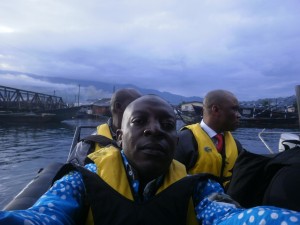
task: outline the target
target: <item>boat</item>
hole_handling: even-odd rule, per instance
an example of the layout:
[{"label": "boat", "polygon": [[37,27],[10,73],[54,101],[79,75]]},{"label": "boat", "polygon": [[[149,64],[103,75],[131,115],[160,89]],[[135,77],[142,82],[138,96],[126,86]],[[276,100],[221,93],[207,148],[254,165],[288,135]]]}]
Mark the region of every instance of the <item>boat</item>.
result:
[{"label": "boat", "polygon": [[[57,173],[62,167],[65,163],[57,162],[53,162],[48,165],[44,168],[40,169],[32,180],[1,210],[19,210],[26,209],[32,206],[42,194],[44,194],[51,186]],[[82,138],[82,137],[86,136],[86,133],[92,130],[96,130],[96,126],[88,126],[84,125],[82,126],[78,126],[75,131],[69,153],[67,157],[66,163],[71,156],[72,157],[76,145]]]},{"label": "boat", "polygon": [[[244,207],[248,208],[260,205],[271,205],[298,211],[300,211],[300,207],[299,203],[300,199],[299,191],[300,185],[299,181],[300,163],[300,132],[285,133],[270,131],[271,132],[263,130],[258,134],[258,136],[269,152],[259,154],[245,150],[240,152],[235,164],[230,184],[227,190],[227,193]],[[280,136],[278,146],[274,145],[269,140],[278,135]]]},{"label": "boat", "polygon": [[0,121],[4,123],[46,123],[55,121],[55,119],[56,115],[51,113],[44,113],[24,112],[20,112],[4,111],[0,111]]},{"label": "boat", "polygon": [[[239,120],[239,127],[250,128],[291,128],[291,129],[295,128],[299,128],[299,117],[297,112],[291,112],[271,110],[266,110],[266,109],[258,111],[258,109],[252,108],[241,108],[239,112],[241,116]],[[181,111],[177,108],[176,111],[178,118],[182,120],[186,125],[197,123],[201,121],[203,112],[201,107],[197,106],[193,106],[195,111],[187,112]]]},{"label": "boat", "polygon": [[[58,162],[54,162],[39,170],[34,178],[13,198],[13,200],[8,203],[2,210],[19,210],[26,209],[32,206],[42,194],[46,192],[51,186],[55,177],[56,177],[57,173],[62,167],[65,163]],[[77,143],[81,140],[84,135],[85,137],[86,130],[96,129],[96,126],[78,126],[75,131],[70,149],[69,154],[66,161],[74,156],[74,150]],[[281,149],[285,141],[288,141],[292,139],[300,142],[299,137],[300,131],[294,136],[286,133],[282,135],[279,141],[279,148],[281,151],[285,151],[285,149]],[[276,154],[276,152],[270,148],[264,139],[263,135],[264,136],[271,133],[263,130],[259,134],[260,138],[270,152],[270,154]],[[288,147],[293,148],[298,144],[293,144]]]},{"label": "boat", "polygon": [[31,112],[23,111],[0,111],[0,121],[6,123],[41,123],[60,122],[64,120],[67,120],[72,119],[76,117],[76,113],[80,110],[80,107],[70,107],[68,108],[64,108],[51,110],[35,111],[29,111]]},{"label": "boat", "polygon": [[188,125],[200,122],[202,118],[202,115],[196,115],[192,113],[188,113],[180,112],[179,110],[178,114],[178,118],[182,120],[186,125]]},{"label": "boat", "polygon": [[[43,193],[49,189],[52,183],[53,179],[59,170],[65,163],[55,163],[55,162],[38,171],[37,175],[29,182],[13,200],[4,207],[4,210],[12,210],[25,209],[32,206],[36,201]],[[288,148],[297,148],[296,151],[300,148],[300,132],[296,132],[295,134],[287,133],[282,133],[280,137],[279,142],[278,151],[286,151],[285,145],[286,145],[288,141]],[[97,126],[80,126],[76,128],[72,143],[69,152],[68,159],[73,155],[76,144],[81,140],[85,133],[82,128],[95,129]],[[278,153],[271,149],[262,136],[267,133],[264,129],[258,135],[264,144],[268,149],[271,155]],[[299,87],[299,103],[300,101],[300,85]],[[174,109],[177,113],[181,113],[178,110]]]},{"label": "boat", "polygon": [[[258,136],[259,138],[267,149],[269,153],[270,154],[274,154],[285,151],[286,150],[291,149],[299,145],[300,141],[300,132],[291,132],[285,133],[287,132],[266,131],[265,127],[263,130],[258,133]],[[277,150],[271,149],[273,148],[269,146],[271,145],[266,141],[270,135],[277,135],[279,136],[278,148]]]},{"label": "boat", "polygon": [[67,107],[58,109],[46,110],[39,111],[36,113],[47,114],[54,114],[53,122],[60,122],[64,120],[67,120],[75,118],[78,112],[81,108],[81,106],[76,106],[72,107]]},{"label": "boat", "polygon": [[[61,163],[53,162],[53,163],[40,170],[37,174],[23,189],[19,194],[14,197],[15,198],[2,209],[7,210],[19,210],[28,208],[32,206],[40,196],[44,193],[49,189],[51,185],[53,180],[57,173],[64,164],[65,163]],[[74,151],[75,147],[82,137],[86,135],[85,128],[92,129],[96,129],[96,126],[80,126],[76,128],[72,143],[70,149],[69,154],[66,161],[74,155]],[[279,145],[278,149],[281,149],[281,146],[284,146],[286,141],[288,141],[295,138],[299,146],[299,135],[291,138],[291,134],[282,134],[279,140]],[[277,153],[271,149],[266,143],[262,136],[268,132],[263,131],[259,133],[259,136],[263,142],[270,152],[270,154]],[[292,148],[296,146],[288,146]],[[286,151],[283,148],[282,151]]]},{"label": "boat", "polygon": [[249,128],[253,127],[258,128],[298,128],[299,126],[299,119],[297,118],[241,118],[240,120],[239,127],[245,127]]},{"label": "boat", "polygon": [[240,127],[245,127],[268,128],[299,128],[299,120],[298,113],[296,112],[289,112],[285,109],[273,109],[268,107],[258,108],[252,107],[254,108],[245,107],[241,107],[239,113],[240,111],[241,116],[240,121]]},{"label": "boat", "polygon": [[179,109],[175,108],[174,109],[175,112],[178,119],[182,120],[186,125],[188,125],[200,122],[202,118],[203,110],[203,108],[199,106],[193,105],[192,103],[192,106],[194,110],[192,111],[183,111]]}]

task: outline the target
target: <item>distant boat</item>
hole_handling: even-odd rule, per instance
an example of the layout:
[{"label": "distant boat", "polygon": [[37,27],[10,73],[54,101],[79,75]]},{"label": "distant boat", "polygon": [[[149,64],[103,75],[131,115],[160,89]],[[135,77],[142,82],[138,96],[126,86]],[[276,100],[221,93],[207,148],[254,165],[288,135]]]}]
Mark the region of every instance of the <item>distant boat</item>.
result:
[{"label": "distant boat", "polygon": [[[241,108],[240,111],[241,116],[240,121],[239,127],[243,127],[270,128],[299,128],[299,118],[297,112],[291,112],[276,110],[263,109],[247,108]],[[187,112],[176,109],[177,117],[180,119],[187,125],[201,122],[203,112],[202,107],[193,105],[194,111],[192,112]]]},{"label": "distant boat", "polygon": [[53,122],[55,118],[55,114],[45,113],[41,113],[39,114],[31,112],[18,112],[4,111],[0,111],[0,121],[3,123],[40,123]]},{"label": "distant boat", "polygon": [[240,127],[246,127],[251,128],[249,127],[262,128],[299,128],[299,119],[297,118],[241,118],[240,121]]},{"label": "distant boat", "polygon": [[274,110],[267,108],[259,108],[261,109],[253,108],[241,108],[240,111],[241,116],[240,123],[240,127],[247,127],[268,128],[299,128],[299,120],[298,113],[296,112],[290,112],[279,110]]},{"label": "distant boat", "polygon": [[22,112],[4,111],[0,111],[0,120],[1,122],[10,123],[37,123],[60,122],[64,120],[67,120],[75,118],[77,113],[81,107],[70,107],[68,108],[64,108],[51,110],[47,110],[31,112]]},{"label": "distant boat", "polygon": [[202,117],[202,107],[193,105],[192,106],[194,110],[195,111],[182,111],[178,109],[175,109],[175,113],[177,114],[177,118],[181,120],[187,125],[197,123],[201,121]]},{"label": "distant boat", "polygon": [[78,112],[81,108],[81,106],[74,106],[76,107],[71,107],[58,109],[48,110],[38,111],[38,113],[48,113],[53,114],[55,115],[53,119],[53,121],[58,122],[65,120],[67,120],[75,118]]}]

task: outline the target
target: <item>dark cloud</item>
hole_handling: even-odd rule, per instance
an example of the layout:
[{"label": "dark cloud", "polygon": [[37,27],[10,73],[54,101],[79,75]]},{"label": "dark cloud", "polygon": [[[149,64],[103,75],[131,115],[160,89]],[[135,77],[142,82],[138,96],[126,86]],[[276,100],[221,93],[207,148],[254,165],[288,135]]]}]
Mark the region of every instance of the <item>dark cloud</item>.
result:
[{"label": "dark cloud", "polygon": [[[74,78],[125,84],[129,83],[146,88],[150,88],[187,96],[204,96],[209,90],[219,88],[231,90],[242,100],[250,100],[267,97],[290,96],[294,94],[294,88],[299,82],[300,67],[298,61],[300,57],[300,26],[298,26],[300,4],[299,0],[283,1],[252,1],[240,0],[212,1],[199,1],[193,0],[188,4],[179,0],[163,2],[159,1],[128,1],[110,2],[93,0],[89,1],[75,0],[71,2],[52,0],[46,0],[41,4],[25,1],[11,0],[0,2],[0,70],[8,70],[43,75],[41,76]],[[0,82],[5,82],[4,77],[0,74]]]}]

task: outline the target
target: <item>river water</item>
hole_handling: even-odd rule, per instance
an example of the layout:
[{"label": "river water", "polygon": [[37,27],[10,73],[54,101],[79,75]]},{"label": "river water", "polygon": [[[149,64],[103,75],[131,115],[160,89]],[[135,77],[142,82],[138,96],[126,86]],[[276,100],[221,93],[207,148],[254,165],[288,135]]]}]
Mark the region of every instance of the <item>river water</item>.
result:
[{"label": "river water", "polygon": [[[71,146],[76,126],[87,125],[97,125],[106,121],[105,120],[70,120],[55,124],[16,125],[12,124],[0,124],[0,210],[36,175],[39,170],[52,162],[65,162]],[[242,143],[243,147],[250,151],[260,153],[268,153],[268,150],[258,137],[258,133],[263,129],[249,128],[240,128],[232,134],[238,139]],[[280,133],[285,132],[299,132],[299,129],[267,129],[266,132],[276,132],[273,134],[266,133],[262,135],[269,146],[273,151],[278,151],[278,142],[280,137]],[[90,134],[93,130],[91,129],[83,133],[82,136]],[[180,120],[177,127],[183,125]]]}]

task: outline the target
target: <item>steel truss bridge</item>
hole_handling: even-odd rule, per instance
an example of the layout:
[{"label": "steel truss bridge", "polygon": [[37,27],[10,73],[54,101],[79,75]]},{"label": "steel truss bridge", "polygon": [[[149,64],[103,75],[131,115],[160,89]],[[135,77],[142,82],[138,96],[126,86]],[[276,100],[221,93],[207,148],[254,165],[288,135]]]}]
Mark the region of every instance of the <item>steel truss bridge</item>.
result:
[{"label": "steel truss bridge", "polygon": [[63,101],[61,97],[34,92],[4,86],[0,86],[0,111],[30,111],[34,112],[38,111],[51,110],[66,108],[66,104]]}]

